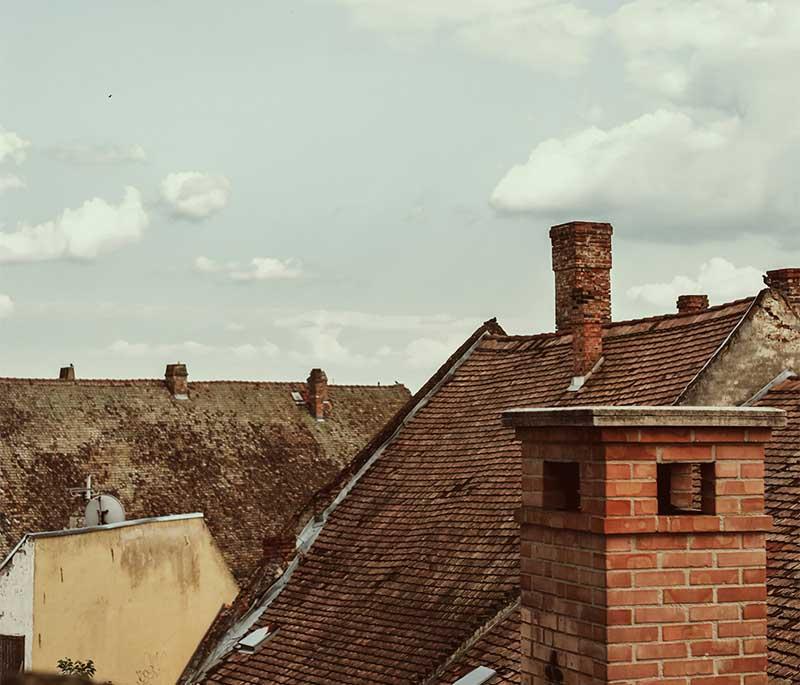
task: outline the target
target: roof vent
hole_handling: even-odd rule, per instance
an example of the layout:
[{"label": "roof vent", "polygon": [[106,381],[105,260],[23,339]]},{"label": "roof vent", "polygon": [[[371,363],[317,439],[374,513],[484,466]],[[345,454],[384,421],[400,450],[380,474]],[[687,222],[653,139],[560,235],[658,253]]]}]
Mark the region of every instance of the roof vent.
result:
[{"label": "roof vent", "polygon": [[496,671],[488,667],[480,666],[453,683],[453,685],[482,685],[486,683],[496,675]]},{"label": "roof vent", "polygon": [[188,400],[188,372],[185,364],[179,362],[174,364],[168,364],[165,373],[165,382],[168,389],[173,398],[177,400]]},{"label": "roof vent", "polygon": [[269,638],[273,634],[269,626],[267,626],[255,630],[251,632],[239,641],[236,645],[236,650],[248,653],[252,653]]},{"label": "roof vent", "polygon": [[61,368],[59,374],[59,380],[75,380],[75,372],[74,365],[70,364],[69,366]]}]

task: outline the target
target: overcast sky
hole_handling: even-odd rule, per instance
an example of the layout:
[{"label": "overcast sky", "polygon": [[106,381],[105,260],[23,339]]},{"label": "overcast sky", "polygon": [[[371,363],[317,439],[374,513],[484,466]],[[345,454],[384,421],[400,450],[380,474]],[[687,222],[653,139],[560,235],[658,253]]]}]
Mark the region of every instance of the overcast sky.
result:
[{"label": "overcast sky", "polygon": [[707,292],[716,303],[757,292],[763,269],[800,265],[800,161],[797,72],[800,55],[800,7],[796,0],[583,0],[371,0],[54,2],[7,0],[0,25],[0,376],[55,376],[60,365],[74,362],[80,377],[159,377],[168,361],[187,361],[191,378],[302,379],[317,365],[338,383],[404,382],[414,390],[483,320],[495,316],[513,334],[553,330],[553,311],[548,226],[577,217],[614,223],[614,317],[621,318],[671,311],[681,292]]}]

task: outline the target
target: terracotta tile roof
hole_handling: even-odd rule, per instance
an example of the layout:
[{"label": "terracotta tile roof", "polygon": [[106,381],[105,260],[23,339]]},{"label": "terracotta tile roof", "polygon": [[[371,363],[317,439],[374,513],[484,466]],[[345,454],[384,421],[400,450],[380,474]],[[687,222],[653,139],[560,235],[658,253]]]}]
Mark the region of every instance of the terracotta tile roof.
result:
[{"label": "terracotta tile roof", "polygon": [[766,452],[766,506],[774,518],[774,530],[768,537],[768,632],[771,676],[786,678],[793,682],[800,682],[800,378],[794,377],[773,388],[759,401],[759,405],[779,408],[787,411],[787,424],[784,429],[776,430]]},{"label": "terracotta tile roof", "polygon": [[83,485],[87,475],[92,475],[95,488],[120,498],[131,518],[201,510],[236,577],[242,580],[259,565],[264,538],[279,535],[323,484],[329,482],[408,399],[410,393],[402,386],[328,386],[333,409],[328,421],[317,423],[304,406],[296,406],[290,392],[304,390],[305,383],[190,382],[190,400],[174,401],[162,381],[56,380],[0,379],[0,559],[25,532],[67,527],[70,515],[78,511],[82,503],[69,495],[68,488]]},{"label": "terracotta tile roof", "polygon": [[245,683],[425,683],[455,656],[468,640],[519,596],[519,528],[513,517],[521,498],[519,448],[512,431],[501,424],[500,413],[512,407],[576,404],[666,404],[674,401],[740,322],[753,301],[749,299],[690,315],[677,315],[608,325],[604,333],[604,363],[579,393],[569,393],[571,339],[569,335],[507,336],[495,325],[481,328],[412,400],[417,412],[383,433],[393,438],[383,447],[374,444],[354,462],[354,468],[369,466],[330,514],[321,532],[280,594],[256,608],[266,610],[253,625],[277,627],[276,635],[253,655],[232,651],[212,673],[210,680],[234,685]]}]

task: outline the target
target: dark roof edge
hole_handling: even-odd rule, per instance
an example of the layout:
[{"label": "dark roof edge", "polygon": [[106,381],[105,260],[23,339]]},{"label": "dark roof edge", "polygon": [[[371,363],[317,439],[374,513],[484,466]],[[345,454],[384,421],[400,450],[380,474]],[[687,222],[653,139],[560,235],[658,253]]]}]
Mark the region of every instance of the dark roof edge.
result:
[{"label": "dark roof edge", "polygon": [[707,369],[717,360],[729,345],[735,335],[746,321],[750,318],[756,306],[760,306],[761,303],[770,289],[766,288],[761,290],[758,294],[752,301],[750,305],[720,345],[715,351],[706,361],[700,369],[679,394],[672,404],[676,405],[680,404],[689,392],[699,380]]},{"label": "dark roof edge", "polygon": [[514,600],[507,604],[480,626],[476,631],[460,644],[458,648],[441,664],[440,664],[430,676],[423,681],[422,685],[438,685],[441,675],[455,662],[467,653],[479,641],[507,618],[520,607],[520,598],[518,595]]},{"label": "dark roof edge", "polygon": [[[226,646],[233,646],[258,620],[289,582],[301,559],[311,547],[324,526],[329,516],[370,468],[407,422],[427,403],[430,398],[455,372],[487,335],[503,335],[504,331],[494,318],[481,325],[370,441],[338,475],[326,486],[320,489],[305,508],[306,515],[311,512],[309,520],[298,538],[297,553],[282,574],[263,592],[258,595],[240,618],[232,617],[233,621],[218,643],[218,648],[210,648],[201,642],[196,649],[204,651],[199,660],[192,657],[178,681],[185,684],[197,682],[216,667],[229,650]],[[316,515],[321,502],[327,504],[321,514]]]}]

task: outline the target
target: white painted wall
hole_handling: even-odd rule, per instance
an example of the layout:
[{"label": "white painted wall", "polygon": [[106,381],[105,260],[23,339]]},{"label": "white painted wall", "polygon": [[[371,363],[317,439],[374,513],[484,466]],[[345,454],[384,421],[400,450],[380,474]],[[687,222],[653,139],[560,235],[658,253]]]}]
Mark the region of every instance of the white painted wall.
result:
[{"label": "white painted wall", "polygon": [[34,540],[27,539],[0,571],[0,635],[25,636],[25,667],[29,668],[32,660],[34,580]]}]

